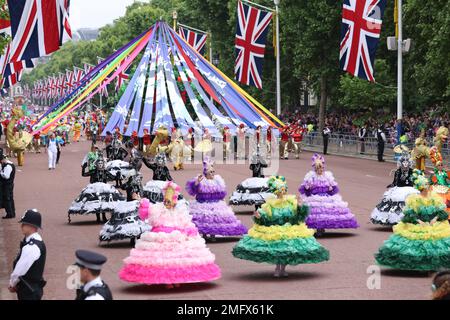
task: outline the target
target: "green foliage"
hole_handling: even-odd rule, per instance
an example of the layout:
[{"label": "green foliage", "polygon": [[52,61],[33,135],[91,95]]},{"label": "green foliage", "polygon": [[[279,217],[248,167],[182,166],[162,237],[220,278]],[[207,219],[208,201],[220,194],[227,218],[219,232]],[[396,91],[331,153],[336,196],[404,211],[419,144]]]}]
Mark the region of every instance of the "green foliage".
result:
[{"label": "green foliage", "polygon": [[[375,76],[377,83],[369,83],[344,74],[339,69],[339,50],[342,1],[330,0],[280,0],[280,9],[282,100],[284,110],[290,106],[298,106],[305,86],[314,89],[316,95],[328,98],[328,110],[358,110],[362,108],[375,112],[380,109],[395,110],[397,54],[386,49],[386,37],[394,35],[393,1],[389,1],[385,12],[380,43],[376,58]],[[212,32],[213,52],[220,57],[219,69],[234,80],[234,40],[236,28],[236,16],[237,0],[151,0],[147,2],[136,2],[127,8],[126,14],[110,25],[103,27],[97,40],[90,42],[67,43],[61,50],[52,55],[49,62],[38,66],[31,73],[24,76],[24,81],[30,83],[36,80],[85,63],[97,64],[97,56],[105,57],[148,28],[161,18],[172,24],[172,11],[178,11],[178,22]],[[450,111],[450,14],[450,2],[446,0],[428,1],[426,5],[421,0],[404,0],[404,37],[413,39],[412,51],[404,56],[404,90],[405,110],[411,111],[430,106],[437,106]],[[263,91],[247,87],[243,88],[270,109],[275,110],[275,58],[271,30],[268,36],[263,74]],[[114,105],[120,95],[110,94],[107,105]],[[274,7],[273,0],[253,0],[265,6]]]}]

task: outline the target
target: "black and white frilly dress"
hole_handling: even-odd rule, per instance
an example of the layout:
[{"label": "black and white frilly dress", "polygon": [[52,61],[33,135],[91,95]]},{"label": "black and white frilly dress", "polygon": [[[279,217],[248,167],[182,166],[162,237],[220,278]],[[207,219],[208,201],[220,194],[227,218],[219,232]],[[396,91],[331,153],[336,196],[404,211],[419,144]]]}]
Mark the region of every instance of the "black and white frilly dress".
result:
[{"label": "black and white frilly dress", "polygon": [[100,232],[99,238],[100,242],[108,242],[116,240],[131,239],[139,238],[142,233],[152,230],[150,226],[140,219],[138,212],[140,201],[136,200],[135,201],[123,202],[117,202],[110,220],[105,224]]},{"label": "black and white frilly dress", "polygon": [[407,197],[413,194],[419,194],[419,191],[413,187],[413,183],[411,179],[412,173],[412,168],[406,171],[400,168],[396,170],[393,183],[389,185],[389,189],[385,192],[381,201],[374,209],[371,214],[371,219],[372,223],[381,225],[390,226],[395,225],[401,221],[403,217],[403,210],[405,206],[405,201]]},{"label": "black and white frilly dress", "polygon": [[120,172],[120,177],[125,177],[129,175],[133,169],[130,164],[131,163],[120,160],[113,160],[106,163],[106,170],[111,176],[116,177],[118,172],[119,174]]},{"label": "black and white frilly dress", "polygon": [[231,196],[229,202],[232,205],[254,205],[259,206],[265,203],[267,199],[275,198],[274,194],[270,192],[270,188],[268,186],[268,182],[269,178],[265,178],[253,177],[245,180],[238,185],[236,189]]},{"label": "black and white frilly dress", "polygon": [[68,212],[70,216],[76,214],[83,215],[101,213],[110,212],[114,211],[118,202],[126,201],[126,197],[119,192],[114,186],[100,182],[90,184],[82,190],[81,194],[73,201]]}]

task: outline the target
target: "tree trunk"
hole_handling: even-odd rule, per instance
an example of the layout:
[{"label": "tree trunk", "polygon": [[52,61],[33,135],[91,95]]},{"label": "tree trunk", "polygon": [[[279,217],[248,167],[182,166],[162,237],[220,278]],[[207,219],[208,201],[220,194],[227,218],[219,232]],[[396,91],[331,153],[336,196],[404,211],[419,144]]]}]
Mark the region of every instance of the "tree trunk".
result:
[{"label": "tree trunk", "polygon": [[321,93],[320,98],[319,117],[319,132],[323,131],[325,119],[325,112],[327,101],[327,80],[325,76],[321,76]]}]

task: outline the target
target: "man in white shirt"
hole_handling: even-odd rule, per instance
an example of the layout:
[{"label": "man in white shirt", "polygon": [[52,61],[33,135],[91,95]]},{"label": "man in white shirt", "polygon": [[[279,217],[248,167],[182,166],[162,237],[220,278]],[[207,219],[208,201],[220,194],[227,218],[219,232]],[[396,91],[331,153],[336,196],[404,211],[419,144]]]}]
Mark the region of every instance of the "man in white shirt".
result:
[{"label": "man in white shirt", "polygon": [[41,215],[36,209],[26,210],[25,214],[20,221],[22,232],[25,238],[20,244],[20,250],[13,264],[14,269],[10,276],[9,291],[17,293],[18,300],[41,300],[43,293],[43,288],[46,283],[43,278],[43,274],[45,266],[46,256],[46,247],[38,231],[41,227],[42,222]]},{"label": "man in white shirt", "polygon": [[383,159],[385,144],[387,140],[384,131],[384,125],[380,125],[376,132],[377,142],[377,149],[378,161],[381,162],[385,162],[385,160]]},{"label": "man in white shirt", "polygon": [[0,172],[0,193],[2,206],[5,208],[6,214],[2,219],[11,219],[15,217],[15,207],[13,193],[14,187],[15,171],[15,167],[13,163],[7,159],[3,152],[3,149],[0,148],[0,159],[1,163]]},{"label": "man in white shirt", "polygon": [[85,250],[77,250],[75,254],[76,256],[76,260],[75,264],[80,268],[80,280],[83,285],[77,291],[76,300],[113,300],[112,294],[107,284],[103,282],[100,276],[101,269],[103,265],[108,259],[104,256],[97,253]]}]

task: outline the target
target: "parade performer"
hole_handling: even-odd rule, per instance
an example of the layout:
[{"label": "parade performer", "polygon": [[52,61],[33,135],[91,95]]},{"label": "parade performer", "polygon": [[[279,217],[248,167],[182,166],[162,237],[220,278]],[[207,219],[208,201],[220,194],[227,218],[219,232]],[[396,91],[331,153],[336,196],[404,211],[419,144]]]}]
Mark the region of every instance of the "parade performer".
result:
[{"label": "parade performer", "polygon": [[195,196],[196,200],[190,203],[190,212],[193,217],[193,221],[202,235],[213,238],[216,236],[241,236],[247,232],[247,228],[237,219],[232,210],[223,200],[227,194],[225,182],[221,176],[216,174],[212,163],[207,156],[203,162],[203,174],[196,177],[188,181],[186,185],[186,190],[191,196]]},{"label": "parade performer", "polygon": [[383,266],[403,270],[431,271],[450,268],[450,226],[445,204],[441,198],[435,194],[429,191],[429,182],[420,170],[414,170],[413,177],[413,181],[416,188],[420,191],[420,195],[411,195],[406,200],[406,205],[404,209],[404,216],[401,222],[393,227],[394,234],[386,241],[375,256],[377,263]]},{"label": "parade performer", "polygon": [[287,195],[287,188],[286,179],[280,175],[269,179],[270,190],[278,196],[274,199],[268,199],[266,203],[255,213],[254,220],[255,224],[249,231],[249,232],[233,249],[233,255],[237,258],[253,261],[259,263],[267,263],[276,265],[274,277],[287,277],[288,275],[285,270],[287,265],[295,265],[309,263],[317,263],[329,260],[329,252],[317,242],[314,236],[314,230],[308,228],[305,223],[305,220],[308,215],[308,206],[297,200],[295,195]]},{"label": "parade performer", "polygon": [[299,126],[295,128],[292,135],[296,159],[299,159],[302,151],[303,130],[303,129]]},{"label": "parade performer", "polygon": [[174,169],[175,171],[184,169],[184,160],[185,156],[190,155],[191,151],[190,147],[186,146],[182,136],[181,130],[177,130],[175,135],[175,139],[172,140],[167,150],[170,153],[171,159],[174,164]]},{"label": "parade performer", "polygon": [[122,161],[127,157],[128,153],[123,147],[122,143],[120,140],[120,133],[116,132],[112,140],[111,144],[106,147],[106,149],[107,157],[109,161],[116,160],[120,160]]},{"label": "parade performer", "polygon": [[205,240],[201,238],[186,207],[175,205],[181,188],[172,182],[166,182],[164,189],[164,203],[151,204],[145,199],[141,201],[140,215],[153,229],[149,232],[145,232],[137,242],[135,248],[131,250],[130,256],[124,260],[125,266],[119,271],[119,277],[124,281],[151,285],[156,284],[165,284],[169,288],[184,283],[193,283],[213,281],[220,278],[221,274],[220,269],[215,263],[215,257],[206,246]]},{"label": "parade performer", "polygon": [[246,156],[246,147],[245,149],[246,142],[246,129],[244,124],[242,123],[241,123],[238,128],[237,131],[237,159],[240,160],[245,160]]},{"label": "parade performer", "polygon": [[228,158],[231,153],[231,135],[230,130],[228,126],[225,126],[223,129],[223,159],[225,160]]},{"label": "parade performer", "polygon": [[82,125],[77,118],[73,126],[73,133],[74,131],[73,140],[75,142],[79,142],[81,134],[82,126]]},{"label": "parade performer", "polygon": [[267,168],[269,166],[267,164],[258,153],[257,153],[252,156],[250,167],[251,172],[252,170],[252,178],[247,179],[240,183],[237,187],[230,198],[229,204],[234,205],[254,205],[258,208],[270,198],[274,198],[274,194],[270,190],[268,183],[269,178],[265,178],[263,172],[263,168]]},{"label": "parade performer", "polygon": [[208,129],[206,127],[203,132],[202,141],[200,141],[194,149],[194,151],[202,153],[202,156],[204,156],[211,152],[213,148],[211,140],[211,134],[210,134]]},{"label": "parade performer", "polygon": [[448,138],[449,134],[449,130],[447,127],[441,126],[436,132],[436,134],[434,140],[434,146],[436,146],[439,153],[442,153],[442,147],[445,142]]},{"label": "parade performer", "polygon": [[401,221],[403,217],[403,209],[405,205],[405,201],[408,196],[412,194],[417,194],[420,192],[413,186],[412,177],[413,169],[411,168],[413,164],[411,159],[409,153],[404,153],[399,159],[397,163],[397,169],[395,172],[393,182],[387,186],[388,190],[384,194],[382,200],[371,213],[371,223],[389,226],[394,225]]},{"label": "parade performer", "polygon": [[136,199],[136,198],[140,199],[143,195],[142,176],[139,172],[134,169],[131,169],[127,176],[123,177],[128,180],[124,183],[121,183],[120,188],[126,191],[127,195],[127,201],[132,201]]},{"label": "parade performer", "polygon": [[300,186],[299,191],[303,200],[310,208],[310,213],[306,221],[308,227],[317,229],[319,236],[327,229],[357,228],[358,224],[355,217],[350,211],[348,207],[348,203],[343,201],[341,196],[337,193],[340,191],[331,171],[325,171],[325,160],[322,155],[315,154],[312,158],[312,164],[313,170],[307,173],[302,184]]},{"label": "parade performer", "polygon": [[289,136],[290,136],[289,132],[289,128],[286,126],[281,129],[280,128],[281,133],[280,146],[279,153],[280,159],[283,159],[288,160],[289,156],[289,148],[288,150],[289,144]]},{"label": "parade performer", "polygon": [[149,133],[148,129],[144,129],[143,132],[144,133],[143,138],[143,151],[145,156],[149,155],[150,147],[152,142],[150,133]]},{"label": "parade performer", "polygon": [[137,200],[118,202],[116,205],[111,215],[111,218],[105,224],[100,232],[99,239],[100,242],[106,242],[130,239],[131,244],[134,245],[136,240],[145,232],[150,231],[151,227],[142,220],[140,218],[138,213],[140,198],[135,199]]},{"label": "parade performer", "polygon": [[106,222],[106,212],[112,212],[114,209],[118,201],[125,201],[126,199],[121,193],[112,186],[106,183],[109,179],[113,179],[116,177],[110,177],[107,171],[105,170],[104,159],[100,157],[96,161],[96,166],[94,170],[85,171],[85,166],[82,170],[82,176],[86,177],[90,176],[90,184],[82,190],[81,194],[75,199],[68,211],[68,216],[69,224],[71,221],[70,215],[77,214],[84,215],[96,213],[97,223],[100,223],[100,215],[101,213],[103,222]]},{"label": "parade performer", "polygon": [[170,174],[170,172],[167,166],[166,165],[166,157],[164,153],[159,153],[155,158],[155,162],[150,162],[147,158],[143,158],[143,161],[146,166],[153,171],[153,180],[164,181],[171,181],[173,180]]},{"label": "parade performer", "polygon": [[415,168],[419,170],[424,171],[425,169],[425,161],[428,156],[429,158],[429,149],[427,145],[427,142],[425,138],[425,132],[423,129],[419,137],[415,141],[415,147],[412,152],[411,154],[412,158],[416,161],[416,165]]},{"label": "parade performer", "polygon": [[445,170],[444,168],[442,156],[438,150],[439,149],[435,146],[430,149],[430,157],[435,167],[433,173],[430,178],[431,190],[441,197],[446,205],[447,209],[446,209],[449,214],[450,219],[450,171]]},{"label": "parade performer", "polygon": [[24,166],[24,153],[27,147],[32,141],[32,136],[30,133],[20,130],[16,133],[14,129],[18,121],[25,115],[24,110],[24,100],[23,91],[21,87],[17,86],[14,93],[14,105],[11,111],[11,118],[8,124],[7,128],[6,137],[8,144],[8,148],[13,152],[17,154],[18,166]]}]

